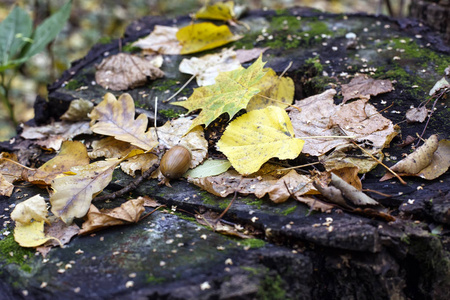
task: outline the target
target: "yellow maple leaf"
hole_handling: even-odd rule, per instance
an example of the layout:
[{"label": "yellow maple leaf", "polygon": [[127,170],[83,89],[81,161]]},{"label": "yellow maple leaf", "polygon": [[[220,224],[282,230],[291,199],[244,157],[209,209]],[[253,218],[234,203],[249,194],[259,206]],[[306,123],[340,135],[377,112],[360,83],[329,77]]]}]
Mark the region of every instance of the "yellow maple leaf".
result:
[{"label": "yellow maple leaf", "polygon": [[199,115],[193,122],[189,129],[189,131],[199,125],[204,124],[207,126],[222,114],[227,112],[231,119],[239,110],[246,108],[251,98],[261,91],[257,86],[266,73],[263,69],[265,63],[261,57],[246,69],[242,67],[232,71],[220,73],[216,78],[216,83],[213,85],[196,88],[191,96],[188,100],[172,103],[174,105],[182,106],[189,110],[189,112],[199,109],[202,109]]},{"label": "yellow maple leaf", "polygon": [[15,240],[20,246],[25,247],[36,247],[41,245],[50,240],[55,240],[59,242],[62,248],[61,242],[57,238],[53,237],[46,236],[44,230],[44,221],[32,221],[34,222],[24,224],[17,222],[14,231],[14,236]]},{"label": "yellow maple leaf", "polygon": [[183,47],[180,54],[188,54],[202,51],[215,48],[240,39],[242,36],[233,34],[226,25],[216,26],[215,24],[208,22],[192,24],[179,29],[176,35],[177,39]]},{"label": "yellow maple leaf", "polygon": [[240,174],[247,175],[255,172],[267,161],[271,158],[276,157],[280,159],[294,159],[299,155],[305,141],[295,138],[293,128],[287,113],[281,108],[274,106],[270,106],[263,109],[251,111],[231,122],[217,144],[218,149],[225,154],[230,161],[232,165]]},{"label": "yellow maple leaf", "polygon": [[228,1],[226,2],[219,2],[211,5],[208,3],[204,6],[197,12],[194,14],[195,18],[200,19],[224,20],[223,21],[233,20],[235,16],[234,9],[234,1]]},{"label": "yellow maple leaf", "polygon": [[117,101],[116,97],[112,94],[108,93],[104,95],[104,100],[95,107],[89,115],[91,119],[91,130],[96,133],[105,135],[112,136],[118,140],[128,142],[144,150],[149,151],[158,145],[157,141],[152,135],[150,131],[146,132],[147,128],[148,120],[146,115],[142,114],[135,119],[135,107],[132,97],[128,94],[122,94]]},{"label": "yellow maple leaf", "polygon": [[35,184],[46,185],[50,185],[52,180],[58,175],[64,172],[69,171],[71,167],[85,165],[89,164],[89,159],[85,144],[78,141],[65,141],[62,145],[60,152],[55,157],[48,161],[35,171],[28,171],[27,180]]},{"label": "yellow maple leaf", "polygon": [[74,218],[80,218],[84,216],[89,209],[92,199],[104,189],[108,185],[112,178],[113,171],[118,164],[127,158],[135,155],[137,151],[133,151],[127,156],[120,159],[110,159],[103,161],[98,161],[85,166],[79,166],[71,168],[71,173],[60,177],[55,178],[52,184],[52,188],[55,192],[51,195],[50,200],[52,207],[52,212],[63,220],[67,224],[71,224]]},{"label": "yellow maple leaf", "polygon": [[253,97],[247,105],[246,110],[249,111],[264,108],[268,106],[277,106],[284,109],[293,102],[295,89],[293,80],[288,77],[279,77],[272,68],[268,68],[265,75],[257,86],[261,91],[260,93]]}]

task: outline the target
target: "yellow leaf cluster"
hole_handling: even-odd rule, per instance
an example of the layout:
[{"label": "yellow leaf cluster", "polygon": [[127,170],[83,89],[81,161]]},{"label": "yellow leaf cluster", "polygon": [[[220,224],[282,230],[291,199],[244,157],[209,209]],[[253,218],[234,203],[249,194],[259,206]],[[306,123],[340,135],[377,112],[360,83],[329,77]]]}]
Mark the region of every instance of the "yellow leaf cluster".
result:
[{"label": "yellow leaf cluster", "polygon": [[226,2],[219,2],[211,5],[207,4],[203,7],[197,12],[194,14],[195,18],[202,19],[208,19],[226,21],[234,19],[235,15],[234,10],[234,1],[228,1]]}]

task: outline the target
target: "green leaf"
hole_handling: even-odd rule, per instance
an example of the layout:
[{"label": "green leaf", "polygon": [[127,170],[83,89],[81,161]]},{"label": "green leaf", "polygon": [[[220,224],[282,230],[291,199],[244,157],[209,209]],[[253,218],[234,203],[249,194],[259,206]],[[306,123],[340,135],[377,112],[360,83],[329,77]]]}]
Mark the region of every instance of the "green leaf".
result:
[{"label": "green leaf", "polygon": [[227,171],[231,166],[231,163],[227,160],[218,160],[208,159],[202,164],[193,169],[190,170],[186,173],[185,173],[184,177],[201,178],[218,175],[223,173]]},{"label": "green leaf", "polygon": [[27,12],[18,6],[15,6],[6,18],[0,24],[0,66],[5,66],[9,65],[10,59],[14,57],[20,51],[30,38],[32,31],[32,21]]},{"label": "green leaf", "polygon": [[14,64],[18,64],[22,63],[26,61],[33,56],[45,49],[45,48],[58,34],[63,28],[70,15],[72,0],[71,0],[62,7],[62,8],[52,15],[43,21],[36,29],[33,34],[33,42],[26,49],[24,53],[20,59],[13,61]]}]

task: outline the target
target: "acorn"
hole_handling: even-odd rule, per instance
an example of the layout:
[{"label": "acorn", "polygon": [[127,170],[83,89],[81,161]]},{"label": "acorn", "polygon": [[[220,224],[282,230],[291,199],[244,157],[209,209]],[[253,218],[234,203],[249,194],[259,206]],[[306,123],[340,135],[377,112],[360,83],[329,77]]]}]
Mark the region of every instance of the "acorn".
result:
[{"label": "acorn", "polygon": [[167,151],[162,157],[160,164],[160,169],[162,173],[166,178],[171,179],[175,179],[181,177],[189,168],[191,164],[192,156],[190,150],[185,147],[180,145],[176,145]]}]

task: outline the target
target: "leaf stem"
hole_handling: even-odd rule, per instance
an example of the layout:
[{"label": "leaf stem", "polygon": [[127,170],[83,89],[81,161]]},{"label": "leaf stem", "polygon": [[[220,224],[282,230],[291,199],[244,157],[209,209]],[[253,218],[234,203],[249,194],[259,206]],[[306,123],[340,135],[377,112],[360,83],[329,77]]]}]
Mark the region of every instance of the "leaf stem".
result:
[{"label": "leaf stem", "polygon": [[163,103],[169,102],[171,100],[175,97],[190,83],[196,76],[197,75],[192,75],[190,79],[181,87],[180,88],[178,91],[169,98],[167,100],[163,100]]}]

